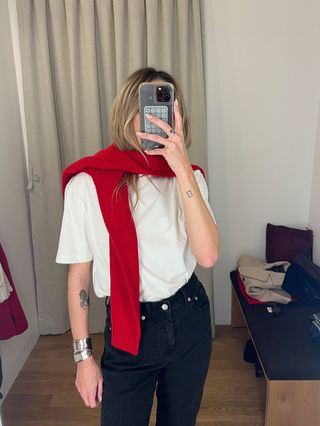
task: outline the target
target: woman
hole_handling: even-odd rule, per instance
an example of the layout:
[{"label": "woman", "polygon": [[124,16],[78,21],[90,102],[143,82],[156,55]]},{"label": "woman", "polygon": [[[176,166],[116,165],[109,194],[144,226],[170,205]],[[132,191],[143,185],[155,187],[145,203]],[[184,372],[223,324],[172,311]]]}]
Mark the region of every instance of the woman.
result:
[{"label": "woman", "polygon": [[[212,335],[209,299],[202,284],[193,273],[197,262],[206,269],[212,267],[218,259],[219,236],[214,217],[208,201],[208,192],[202,169],[190,163],[186,149],[191,143],[190,126],[181,92],[175,80],[168,73],[149,68],[137,70],[128,78],[115,99],[111,121],[112,145],[92,156],[82,158],[66,168],[63,173],[64,213],[56,262],[70,264],[68,278],[68,303],[77,373],[76,386],[87,407],[96,407],[101,401],[101,426],[148,426],[155,388],[157,396],[157,426],[195,426],[211,355]],[[168,138],[140,132],[138,89],[141,82],[172,83],[175,91],[174,114],[174,129],[158,118],[149,116],[148,120],[162,129]],[[94,290],[98,297],[106,297],[106,315],[104,351],[100,362],[101,372],[94,358],[88,324],[89,292],[92,275]],[[165,147],[149,151],[142,151],[141,137],[162,143]]]}]

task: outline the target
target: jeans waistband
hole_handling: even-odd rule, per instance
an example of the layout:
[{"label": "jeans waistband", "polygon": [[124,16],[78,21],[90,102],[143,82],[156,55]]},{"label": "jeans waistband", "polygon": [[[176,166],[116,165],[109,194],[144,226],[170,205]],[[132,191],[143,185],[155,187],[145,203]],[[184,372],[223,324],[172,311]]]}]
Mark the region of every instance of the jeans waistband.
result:
[{"label": "jeans waistband", "polygon": [[[192,298],[193,295],[202,284],[198,279],[195,273],[193,273],[187,282],[171,296],[167,298],[158,301],[146,302],[140,302],[140,314],[151,314],[158,312],[159,310],[164,311],[173,311],[184,302],[188,301],[188,298]],[[111,296],[107,296],[105,302],[106,307],[110,310],[110,304]]]}]

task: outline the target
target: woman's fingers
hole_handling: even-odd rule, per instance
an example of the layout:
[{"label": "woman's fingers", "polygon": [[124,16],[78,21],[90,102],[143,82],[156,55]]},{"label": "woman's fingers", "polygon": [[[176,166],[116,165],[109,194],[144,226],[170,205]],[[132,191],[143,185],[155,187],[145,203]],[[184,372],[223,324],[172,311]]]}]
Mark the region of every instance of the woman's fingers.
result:
[{"label": "woman's fingers", "polygon": [[83,392],[80,392],[80,394],[86,406],[91,408],[95,408],[98,404],[96,397],[97,395],[98,384],[96,387],[84,390]]},{"label": "woman's fingers", "polygon": [[91,406],[91,402],[90,391],[89,393],[88,389],[84,389],[84,390],[79,391],[79,393],[84,402],[87,407],[89,407]]},{"label": "woman's fingers", "polygon": [[97,405],[96,397],[97,393],[97,387],[95,387],[88,390],[88,395],[89,405],[91,408],[95,408]]},{"label": "woman's fingers", "polygon": [[144,152],[149,155],[164,155],[164,153],[162,148],[155,148],[157,149],[145,150]]},{"label": "woman's fingers", "polygon": [[86,392],[83,393],[79,392],[80,395],[86,406],[89,407],[90,405],[89,401],[89,397]]},{"label": "woman's fingers", "polygon": [[172,128],[167,122],[162,120],[155,116],[148,114],[146,114],[146,118],[149,119],[147,120],[154,124],[160,128],[166,133],[169,135]]},{"label": "woman's fingers", "polygon": [[160,128],[168,134],[168,138],[164,138],[156,134],[137,132],[137,136],[143,139],[154,141],[164,145],[164,148],[160,148],[144,151],[149,155],[163,155],[174,172],[182,161],[185,161],[186,153],[186,149],[184,145],[182,126],[182,118],[180,112],[178,101],[176,99],[174,103],[175,124],[176,124],[175,130],[173,133],[171,126],[167,123],[154,116],[147,115],[148,120]]},{"label": "woman's fingers", "polygon": [[103,380],[101,376],[98,380],[98,381],[96,386],[92,388],[87,390],[84,394],[84,398],[83,398],[86,405],[92,408],[94,408],[102,401],[103,385]]},{"label": "woman's fingers", "polygon": [[155,134],[139,132],[136,132],[137,135],[143,139],[151,140],[157,142],[158,142],[166,146],[167,146],[168,143],[170,143],[167,139]]},{"label": "woman's fingers", "polygon": [[102,402],[103,386],[103,379],[101,379],[103,378],[99,379],[98,386],[98,390],[97,397],[100,403]]}]

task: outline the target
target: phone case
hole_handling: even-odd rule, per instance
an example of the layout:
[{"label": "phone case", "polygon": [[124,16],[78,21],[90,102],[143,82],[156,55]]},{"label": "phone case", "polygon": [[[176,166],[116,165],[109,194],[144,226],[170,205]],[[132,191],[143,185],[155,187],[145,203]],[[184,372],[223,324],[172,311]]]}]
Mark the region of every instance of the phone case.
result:
[{"label": "phone case", "polygon": [[[164,131],[157,126],[151,123],[146,119],[145,114],[150,114],[156,116],[165,121],[171,126],[173,126],[173,112],[174,88],[171,83],[155,84],[157,83],[142,83],[139,87],[139,98],[140,120],[140,128],[142,132],[145,132],[159,135],[165,138],[169,137]],[[141,145],[144,150],[148,150],[165,147],[164,145],[158,142],[144,139],[141,139]]]}]

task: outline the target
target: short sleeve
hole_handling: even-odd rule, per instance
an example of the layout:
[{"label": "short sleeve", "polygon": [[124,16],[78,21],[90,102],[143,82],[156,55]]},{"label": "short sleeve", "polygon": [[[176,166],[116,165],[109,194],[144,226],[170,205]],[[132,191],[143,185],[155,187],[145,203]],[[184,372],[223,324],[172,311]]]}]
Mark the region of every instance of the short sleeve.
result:
[{"label": "short sleeve", "polygon": [[213,212],[208,199],[208,188],[204,177],[201,171],[200,170],[196,170],[194,174],[195,174],[196,179],[201,193],[204,201],[216,225],[216,220],[214,216]]},{"label": "short sleeve", "polygon": [[88,241],[86,229],[87,225],[87,214],[85,206],[79,195],[74,189],[78,187],[75,183],[76,176],[70,180],[65,189],[64,205],[64,209],[60,234],[58,249],[56,259],[56,263],[78,263],[91,261],[93,258],[92,252]]}]

